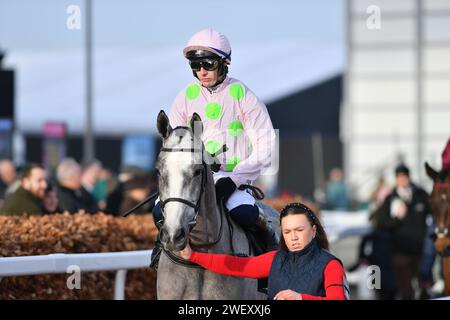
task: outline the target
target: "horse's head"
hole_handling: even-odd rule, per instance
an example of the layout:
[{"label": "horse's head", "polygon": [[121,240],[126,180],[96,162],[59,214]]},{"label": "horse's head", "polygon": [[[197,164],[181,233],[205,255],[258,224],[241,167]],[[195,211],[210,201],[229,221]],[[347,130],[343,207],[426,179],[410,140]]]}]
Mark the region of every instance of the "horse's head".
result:
[{"label": "horse's head", "polygon": [[434,181],[433,188],[430,198],[431,205],[434,213],[436,228],[435,232],[437,237],[436,242],[436,250],[440,252],[449,244],[450,230],[450,171],[449,169],[438,172],[431,167],[428,163],[425,163],[426,174]]},{"label": "horse's head", "polygon": [[156,169],[159,177],[158,182],[160,199],[164,217],[164,222],[160,231],[160,238],[162,243],[167,250],[182,250],[187,244],[190,229],[196,222],[196,216],[198,212],[205,182],[206,167],[203,161],[203,145],[201,141],[203,126],[200,118],[196,113],[192,116],[190,127],[179,127],[172,129],[165,113],[161,111],[158,116],[157,123],[157,128],[163,140],[163,146],[156,162]]}]

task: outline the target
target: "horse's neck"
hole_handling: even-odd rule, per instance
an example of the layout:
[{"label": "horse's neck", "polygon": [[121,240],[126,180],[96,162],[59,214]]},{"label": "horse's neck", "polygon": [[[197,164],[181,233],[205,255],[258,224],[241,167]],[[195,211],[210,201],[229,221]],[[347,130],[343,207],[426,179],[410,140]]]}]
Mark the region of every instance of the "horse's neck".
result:
[{"label": "horse's neck", "polygon": [[[222,240],[224,240],[223,238],[224,228],[226,228],[227,220],[225,217],[221,218],[221,213],[216,203],[215,188],[212,172],[208,168],[204,174],[206,179],[200,207],[196,225],[191,232],[191,240],[193,245],[204,243],[212,243],[218,239],[220,232],[222,232]],[[201,247],[197,248],[203,251],[202,249],[206,249],[211,252],[223,246],[223,241],[219,241],[217,244],[211,246]]]}]

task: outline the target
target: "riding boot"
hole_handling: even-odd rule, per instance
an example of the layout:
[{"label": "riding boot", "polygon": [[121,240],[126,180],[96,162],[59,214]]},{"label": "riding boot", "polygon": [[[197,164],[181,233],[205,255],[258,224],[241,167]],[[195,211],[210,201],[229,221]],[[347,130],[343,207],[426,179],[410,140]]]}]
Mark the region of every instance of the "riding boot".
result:
[{"label": "riding boot", "polygon": [[266,252],[274,250],[277,250],[279,246],[279,237],[276,233],[272,227],[271,223],[263,213],[259,207],[259,214],[258,216],[255,224],[259,230],[260,230],[263,235],[263,237],[266,249]]},{"label": "riding boot", "polygon": [[[159,260],[162,250],[162,244],[160,238],[159,233],[158,231],[158,234],[156,238],[155,245],[152,251],[151,256],[151,261],[149,266],[150,268],[154,268],[156,271],[158,268],[158,264]],[[160,229],[158,222],[156,225],[158,230],[159,231]]]}]

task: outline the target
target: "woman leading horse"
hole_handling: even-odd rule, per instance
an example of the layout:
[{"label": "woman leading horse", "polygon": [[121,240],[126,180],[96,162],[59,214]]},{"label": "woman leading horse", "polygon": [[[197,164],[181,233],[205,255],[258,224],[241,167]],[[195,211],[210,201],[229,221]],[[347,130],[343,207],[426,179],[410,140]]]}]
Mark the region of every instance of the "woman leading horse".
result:
[{"label": "woman leading horse", "polygon": [[198,264],[213,272],[229,276],[253,278],[268,278],[269,282],[268,291],[268,298],[278,300],[343,300],[349,298],[349,288],[343,266],[340,260],[327,251],[329,246],[326,234],[317,216],[306,206],[300,203],[293,203],[288,205],[281,211],[280,218],[282,236],[279,249],[254,257],[239,257],[222,254],[214,254],[195,252],[188,245],[180,253],[181,257]]}]

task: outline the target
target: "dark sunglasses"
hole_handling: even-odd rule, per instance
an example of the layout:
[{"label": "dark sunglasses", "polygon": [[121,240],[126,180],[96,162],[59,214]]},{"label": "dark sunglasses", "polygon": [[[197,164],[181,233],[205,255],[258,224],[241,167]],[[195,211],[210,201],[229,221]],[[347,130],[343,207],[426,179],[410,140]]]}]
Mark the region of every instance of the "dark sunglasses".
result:
[{"label": "dark sunglasses", "polygon": [[192,61],[189,62],[190,66],[193,71],[200,71],[201,67],[202,68],[208,71],[212,71],[217,69],[219,65],[219,60],[213,59],[204,59],[200,60]]}]

